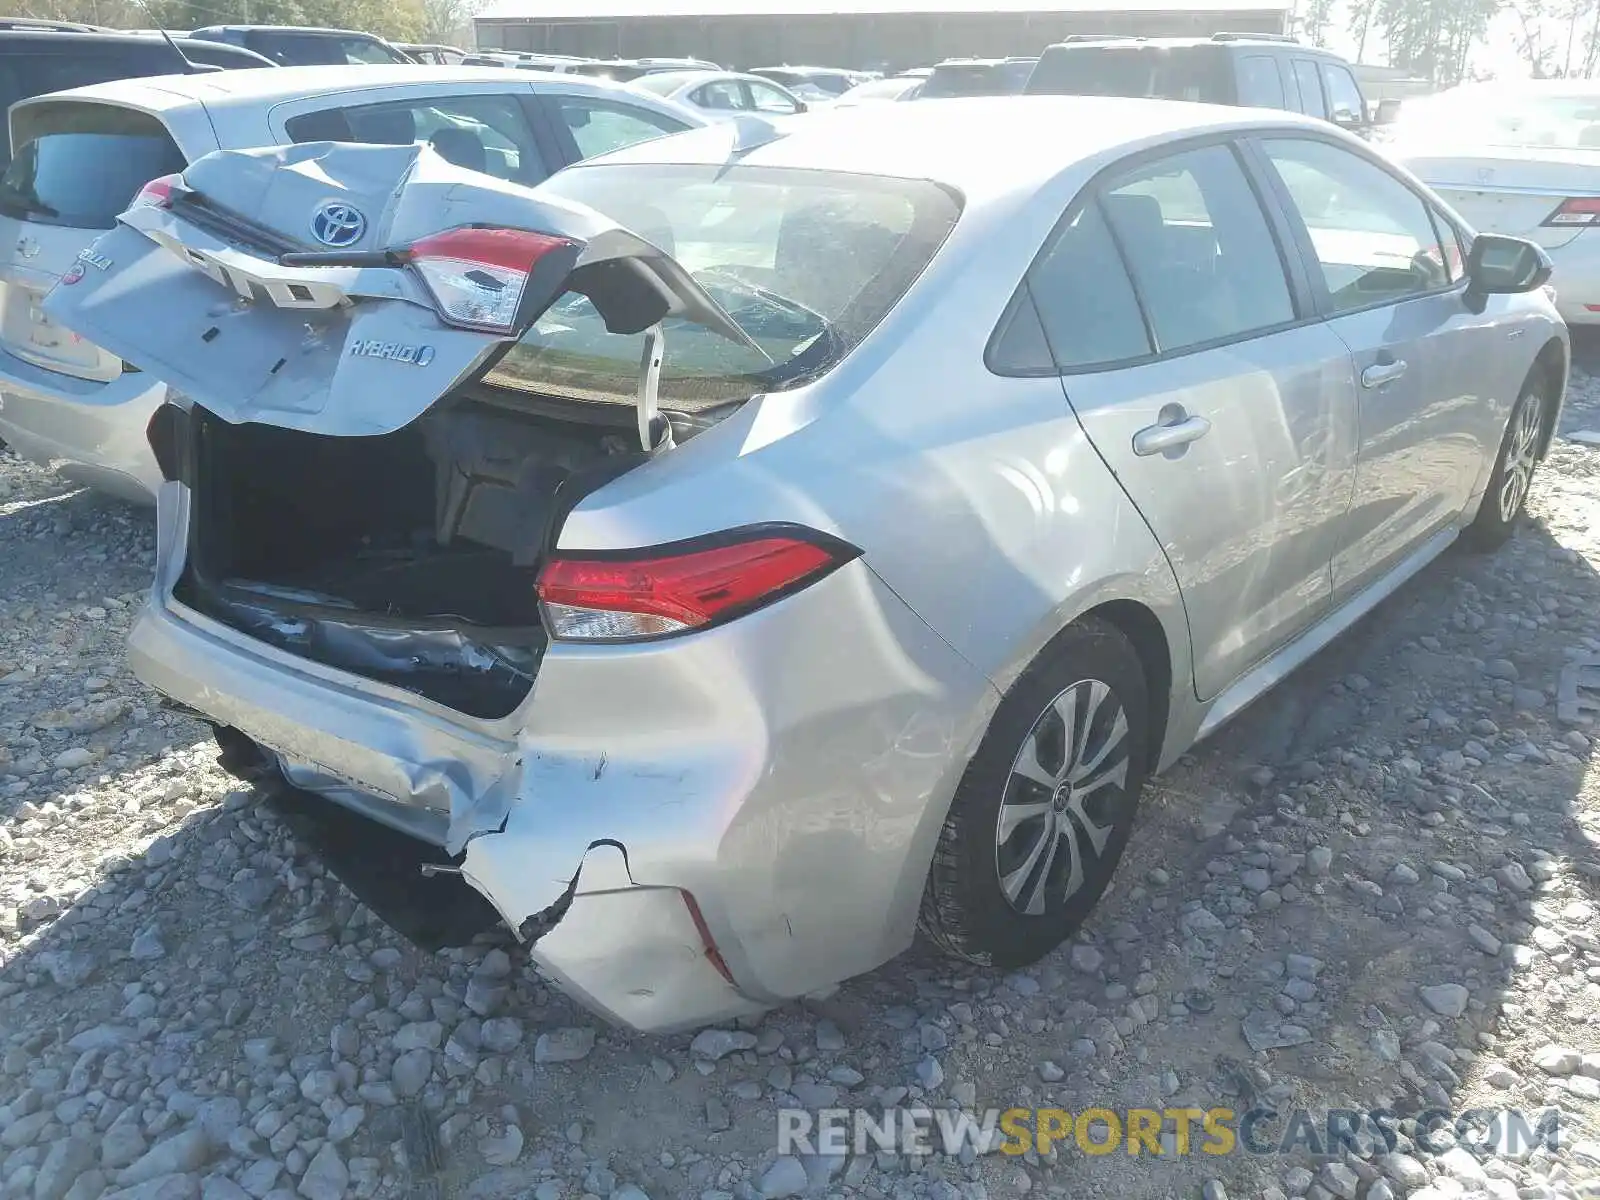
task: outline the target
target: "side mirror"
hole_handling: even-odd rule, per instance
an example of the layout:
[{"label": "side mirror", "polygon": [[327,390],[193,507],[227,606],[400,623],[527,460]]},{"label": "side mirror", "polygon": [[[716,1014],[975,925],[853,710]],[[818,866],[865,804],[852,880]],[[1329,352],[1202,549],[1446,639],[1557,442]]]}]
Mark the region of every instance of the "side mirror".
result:
[{"label": "side mirror", "polygon": [[1377,105],[1374,119],[1376,124],[1383,125],[1393,124],[1398,117],[1401,105],[1400,99],[1383,99]]},{"label": "side mirror", "polygon": [[1368,124],[1363,114],[1355,112],[1349,109],[1341,108],[1333,112],[1331,119],[1334,124],[1344,129],[1354,132],[1358,132],[1366,128]]},{"label": "side mirror", "polygon": [[1524,239],[1495,234],[1478,234],[1472,244],[1465,267],[1470,291],[1479,295],[1520,294],[1537,290],[1550,280],[1553,269],[1552,261],[1542,247]]},{"label": "side mirror", "polygon": [[795,113],[803,113],[809,111],[810,106],[806,101],[797,99],[795,102]]}]

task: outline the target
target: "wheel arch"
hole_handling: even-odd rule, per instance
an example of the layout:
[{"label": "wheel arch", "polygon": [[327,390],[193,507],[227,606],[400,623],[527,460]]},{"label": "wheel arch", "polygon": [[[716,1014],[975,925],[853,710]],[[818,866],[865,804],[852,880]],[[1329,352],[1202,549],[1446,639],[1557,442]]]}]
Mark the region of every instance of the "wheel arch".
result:
[{"label": "wheel arch", "polygon": [[1537,354],[1525,380],[1525,385],[1537,376],[1542,376],[1548,386],[1538,458],[1543,460],[1547,455],[1554,438],[1558,416],[1561,408],[1560,400],[1564,391],[1570,366],[1568,350],[1561,338],[1551,336]]},{"label": "wheel arch", "polygon": [[1147,772],[1154,773],[1161,760],[1170,718],[1174,672],[1171,645],[1161,621],[1154,611],[1138,601],[1121,599],[1103,602],[1081,614],[1066,626],[1051,641],[1051,646],[1071,628],[1087,619],[1096,619],[1113,627],[1129,642],[1140,662],[1146,682],[1149,706],[1150,730],[1145,752]]}]

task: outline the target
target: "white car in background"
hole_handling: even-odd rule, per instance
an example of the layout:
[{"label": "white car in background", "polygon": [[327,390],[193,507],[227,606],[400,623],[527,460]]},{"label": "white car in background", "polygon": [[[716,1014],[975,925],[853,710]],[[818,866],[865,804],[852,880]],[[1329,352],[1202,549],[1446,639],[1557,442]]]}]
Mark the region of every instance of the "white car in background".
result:
[{"label": "white car in background", "polygon": [[1561,315],[1571,324],[1600,324],[1600,232],[1589,232],[1600,220],[1600,80],[1524,80],[1465,85],[1430,96],[1407,99],[1382,142],[1384,150],[1434,189],[1478,231],[1512,235],[1536,242],[1549,253],[1555,268],[1552,281]]},{"label": "white car in background", "polygon": [[39,309],[44,296],[64,273],[100,267],[86,249],[151,179],[178,171],[211,151],[318,141],[399,144],[427,143],[453,164],[530,187],[574,162],[657,136],[709,124],[694,111],[614,83],[505,68],[366,66],[356,75],[346,66],[297,67],[125,80],[60,92],[15,104],[9,112],[14,159],[0,179],[0,438],[25,458],[56,467],[68,479],[139,502],[150,503],[161,476],[145,434],[149,419],[165,398],[165,388],[98,346],[53,324]]},{"label": "white car in background", "polygon": [[769,117],[795,114],[824,104],[806,101],[775,82],[754,75],[719,71],[675,71],[651,74],[631,81],[633,87],[696,110],[710,120],[731,120],[737,117],[758,114]]},{"label": "white car in background", "polygon": [[912,100],[918,95],[923,84],[932,73],[932,68],[924,68],[889,77],[871,80],[857,85],[841,95],[834,103],[839,107],[854,107],[861,104]]}]

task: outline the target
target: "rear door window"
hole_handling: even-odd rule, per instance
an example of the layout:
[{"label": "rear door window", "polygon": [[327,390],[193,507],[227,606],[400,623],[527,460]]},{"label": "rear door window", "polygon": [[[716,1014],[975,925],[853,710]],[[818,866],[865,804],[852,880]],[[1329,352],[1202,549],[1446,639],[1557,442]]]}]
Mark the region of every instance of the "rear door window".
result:
[{"label": "rear door window", "polygon": [[571,135],[578,158],[589,158],[657,137],[689,128],[685,123],[647,109],[587,96],[553,95],[548,98],[557,111],[561,124]]},{"label": "rear door window", "polygon": [[1239,60],[1238,88],[1240,105],[1281,109],[1287,108],[1284,90],[1277,60],[1271,55],[1243,55]]},{"label": "rear door window", "polygon": [[285,123],[285,129],[292,142],[335,141],[397,145],[429,143],[440,155],[457,166],[529,186],[542,181],[551,173],[542,157],[518,95],[470,94],[430,97],[320,110],[291,117]]},{"label": "rear door window", "polygon": [[247,47],[283,65],[338,65],[402,63],[406,61],[381,43],[363,38],[308,34],[252,31],[246,38]]},{"label": "rear door window", "polygon": [[1300,96],[1300,112],[1327,120],[1328,112],[1323,97],[1317,63],[1311,60],[1298,58],[1293,60],[1293,69]]},{"label": "rear door window", "polygon": [[1107,185],[1101,195],[1106,217],[1125,256],[1159,351],[1165,353],[1262,331],[1291,322],[1296,316],[1282,260],[1267,220],[1241,167],[1228,147],[1209,146],[1146,165]]},{"label": "rear door window", "polygon": [[693,103],[707,109],[721,111],[740,111],[748,108],[745,94],[739,82],[734,79],[706,84],[693,93],[691,97]]},{"label": "rear door window", "polygon": [[1054,242],[1029,271],[1027,280],[1057,368],[1068,370],[1144,357],[1153,351],[1135,294],[1100,205],[1090,202],[1056,235]]},{"label": "rear door window", "polygon": [[366,39],[346,38],[339,42],[345,61],[351,64],[392,64],[407,62],[404,58],[382,43]]},{"label": "rear door window", "polygon": [[775,87],[748,81],[745,85],[749,95],[751,106],[757,111],[777,115],[792,114],[798,111],[796,103]]},{"label": "rear door window", "polygon": [[18,151],[0,178],[0,213],[39,223],[86,229],[109,229],[148,180],[184,170],[186,159],[160,120],[152,115],[112,105],[66,102],[28,106],[14,114],[11,127]]}]

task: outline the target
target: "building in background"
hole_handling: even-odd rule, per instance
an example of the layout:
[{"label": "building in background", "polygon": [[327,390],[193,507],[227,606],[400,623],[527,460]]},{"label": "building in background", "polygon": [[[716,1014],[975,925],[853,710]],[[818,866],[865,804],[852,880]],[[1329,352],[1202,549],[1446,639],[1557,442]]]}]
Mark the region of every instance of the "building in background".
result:
[{"label": "building in background", "polygon": [[1291,5],[1285,0],[1130,0],[1096,3],[1092,0],[828,0],[493,0],[473,19],[478,48],[553,52],[591,57],[695,56],[736,68],[791,63],[894,70],[930,64],[949,57],[998,57],[1037,54],[1047,45],[1073,34],[1117,34],[1141,36],[1204,35],[1226,31],[1282,34]]}]

